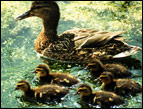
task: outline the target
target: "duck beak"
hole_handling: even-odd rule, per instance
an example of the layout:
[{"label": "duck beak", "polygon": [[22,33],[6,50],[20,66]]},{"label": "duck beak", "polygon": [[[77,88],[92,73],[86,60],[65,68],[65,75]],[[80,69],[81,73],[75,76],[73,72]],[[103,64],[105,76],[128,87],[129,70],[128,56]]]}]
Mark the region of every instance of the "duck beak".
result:
[{"label": "duck beak", "polygon": [[87,66],[88,69],[92,68],[93,64],[90,64],[90,62]]},{"label": "duck beak", "polygon": [[72,95],[75,95],[80,94],[80,93],[79,89],[77,92]]},{"label": "duck beak", "polygon": [[36,70],[31,73],[37,73]]},{"label": "duck beak", "polygon": [[101,80],[106,78],[106,76],[102,75],[100,75],[99,78],[100,82]]},{"label": "duck beak", "polygon": [[77,92],[72,95],[75,95],[80,94],[78,92],[77,90]]},{"label": "duck beak", "polygon": [[30,17],[30,10],[28,11],[23,14],[22,14],[15,18],[16,20],[20,20],[24,19],[28,17]]},{"label": "duck beak", "polygon": [[99,76],[98,78],[94,79],[94,82],[98,82],[100,80]]},{"label": "duck beak", "polygon": [[16,87],[14,90],[18,90],[20,89]]},{"label": "duck beak", "polygon": [[101,82],[101,80],[102,76],[101,74],[98,78]]},{"label": "duck beak", "polygon": [[87,65],[84,69],[84,70],[88,70],[88,66]]}]

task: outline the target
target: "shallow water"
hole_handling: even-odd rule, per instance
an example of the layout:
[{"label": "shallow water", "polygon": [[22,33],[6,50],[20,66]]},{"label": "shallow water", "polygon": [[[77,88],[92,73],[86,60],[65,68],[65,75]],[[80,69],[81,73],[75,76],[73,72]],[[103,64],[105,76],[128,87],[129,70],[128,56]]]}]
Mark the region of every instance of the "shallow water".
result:
[{"label": "shallow water", "polygon": [[[2,10],[2,23],[1,54],[1,107],[4,108],[29,108],[27,107],[34,108],[61,108],[65,107],[70,108],[79,108],[83,107],[80,102],[79,95],[73,96],[76,91],[79,85],[70,89],[70,93],[64,97],[60,103],[50,103],[44,104],[37,102],[33,102],[25,101],[22,96],[24,94],[20,91],[14,91],[17,82],[22,79],[25,79],[29,81],[33,87],[36,87],[36,83],[37,77],[36,75],[32,73],[37,65],[41,63],[44,63],[42,59],[38,57],[34,49],[34,41],[36,37],[39,33],[42,27],[41,20],[36,18],[32,18],[26,19],[22,21],[15,21],[14,18],[18,15],[26,11],[32,2],[13,2],[2,2],[3,5]],[[96,27],[91,20],[96,20],[98,25],[98,29],[107,30],[112,31],[117,29],[112,29],[106,25],[107,24],[106,19],[104,23],[103,21],[104,19],[97,19],[93,16],[91,19],[85,18],[84,20],[75,16],[76,20],[74,19],[72,14],[76,12],[78,13],[79,11],[84,12],[79,9],[87,8],[86,2],[82,2],[84,7],[76,7],[76,10],[67,8],[69,6],[74,7],[80,3],[74,2],[58,2],[59,6],[60,6],[62,15],[59,23],[58,30],[59,34],[66,30],[73,28],[73,27],[90,28]],[[85,70],[84,67],[78,65],[74,66],[66,65],[67,66],[56,64],[50,65],[51,71],[56,72],[56,71],[61,72],[68,72],[76,77],[80,79],[81,83],[87,83],[91,85],[95,91],[100,89],[100,84],[96,83],[92,80],[88,70]],[[127,28],[130,33],[126,34],[130,44],[142,47],[142,33],[138,30],[142,24],[140,20],[134,22],[131,18],[129,23],[133,23],[131,29]],[[126,100],[126,104],[118,106],[112,108],[142,108],[142,94],[138,94],[137,96],[133,97],[122,97]],[[129,70],[135,75],[139,75],[139,77],[131,78],[142,85],[142,69],[136,69],[130,68]],[[142,60],[142,53],[140,52],[132,57]],[[118,27],[117,30],[119,29],[125,29],[122,27]],[[105,13],[100,13],[100,15],[105,14],[104,17],[107,15]],[[10,9],[6,8],[10,6]],[[93,11],[90,8],[89,11]],[[102,23],[98,23],[101,20]],[[105,28],[103,25],[105,23]],[[138,33],[139,34],[135,34],[135,32]],[[88,24],[85,23],[88,22]],[[137,26],[137,28],[134,27]],[[138,21],[138,26],[137,24]]]}]

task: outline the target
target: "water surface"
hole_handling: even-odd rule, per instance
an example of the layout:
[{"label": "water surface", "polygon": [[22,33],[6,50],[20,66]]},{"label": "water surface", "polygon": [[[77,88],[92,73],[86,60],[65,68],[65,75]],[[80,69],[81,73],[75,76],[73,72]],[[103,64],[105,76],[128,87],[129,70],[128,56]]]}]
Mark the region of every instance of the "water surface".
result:
[{"label": "water surface", "polygon": [[[61,108],[65,107],[72,108],[79,108],[84,107],[80,103],[79,95],[73,97],[73,93],[75,93],[78,87],[78,86],[70,88],[70,93],[62,99],[62,103],[50,103],[44,104],[37,102],[33,102],[25,101],[22,97],[23,93],[20,91],[14,91],[17,82],[22,79],[25,79],[29,81],[33,87],[36,87],[36,83],[37,77],[36,75],[32,73],[37,65],[41,63],[44,63],[41,58],[38,57],[34,49],[34,41],[37,36],[40,32],[42,28],[42,24],[41,19],[35,17],[26,19],[21,21],[15,21],[15,17],[24,12],[30,7],[31,3],[30,1],[2,1],[1,16],[1,22],[2,20],[1,29],[2,29],[1,34],[1,95],[1,107],[6,108],[37,108],[35,107],[42,108]],[[137,46],[142,47],[142,10],[142,6],[141,2],[131,2],[131,6],[127,10],[118,8],[116,7],[122,7],[121,2],[117,2],[113,3],[107,2],[75,2],[58,2],[61,10],[61,17],[58,28],[58,34],[59,34],[66,30],[74,28],[89,28],[97,30],[118,31],[124,30],[129,31],[124,35],[127,39],[128,43]],[[56,71],[61,72],[68,72],[81,80],[81,83],[87,83],[91,85],[95,91],[100,89],[100,84],[95,84],[90,75],[88,70],[85,70],[84,67],[76,65],[71,67],[70,65],[59,65],[58,63],[54,63],[56,64],[50,65],[51,71],[56,72]],[[134,97],[122,97],[128,102],[124,105],[112,107],[114,108],[142,108],[142,93]],[[140,75],[139,77],[131,78],[142,85],[142,69],[129,68],[130,71],[136,75]],[[134,57],[142,62],[142,53],[140,52],[133,56]]]}]

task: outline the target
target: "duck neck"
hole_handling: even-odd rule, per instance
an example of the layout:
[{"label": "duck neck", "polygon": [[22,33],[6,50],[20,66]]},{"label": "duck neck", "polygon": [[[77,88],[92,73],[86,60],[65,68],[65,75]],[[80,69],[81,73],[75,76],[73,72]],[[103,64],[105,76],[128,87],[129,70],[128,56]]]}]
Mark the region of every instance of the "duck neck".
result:
[{"label": "duck neck", "polygon": [[49,74],[43,77],[38,78],[40,79],[40,82],[45,82],[50,83],[53,78],[53,76]]},{"label": "duck neck", "polygon": [[100,74],[99,77],[103,72],[103,67],[101,65],[98,71],[98,73]]},{"label": "duck neck", "polygon": [[116,82],[114,81],[107,83],[104,82],[102,85],[102,88],[105,90],[109,91],[113,91],[116,85]]},{"label": "duck neck", "polygon": [[90,71],[91,75],[93,75],[95,77],[99,77],[103,71],[103,68],[101,67],[97,70],[91,69]]},{"label": "duck neck", "polygon": [[105,85],[109,85],[114,83],[113,79],[110,80],[103,83]]},{"label": "duck neck", "polygon": [[53,20],[49,20],[43,19],[44,30],[43,31],[46,37],[48,37],[49,41],[52,41],[50,42],[57,40],[58,38],[57,31],[58,21],[56,22],[57,21],[54,22]]},{"label": "duck neck", "polygon": [[26,96],[33,97],[34,95],[34,89],[33,91],[30,87],[25,93]]},{"label": "duck neck", "polygon": [[92,103],[92,101],[94,97],[95,96],[91,93],[92,94],[85,96],[87,95],[81,95],[80,99],[86,102],[91,103]]}]

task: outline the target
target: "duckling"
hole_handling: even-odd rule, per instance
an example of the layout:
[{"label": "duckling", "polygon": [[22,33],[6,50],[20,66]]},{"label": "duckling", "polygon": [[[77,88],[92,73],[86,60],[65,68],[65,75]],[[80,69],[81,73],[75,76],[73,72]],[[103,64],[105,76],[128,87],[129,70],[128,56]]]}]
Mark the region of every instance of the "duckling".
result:
[{"label": "duckling", "polygon": [[57,3],[53,1],[33,1],[30,10],[21,15],[16,18],[17,20],[21,20],[30,17],[35,16],[41,18],[43,21],[44,28],[42,30],[35,41],[35,49],[38,53],[42,54],[49,59],[66,62],[73,63],[86,63],[88,59],[89,60],[93,60],[95,58],[102,59],[100,60],[106,61],[114,59],[117,59],[130,56],[137,53],[137,52],[141,50],[141,48],[139,47],[130,45],[124,42],[122,36],[119,36],[124,33],[125,33],[125,31],[111,32],[102,31],[98,31],[90,29],[76,29],[68,30],[59,35],[57,35],[57,28],[60,16],[60,12],[59,7]]},{"label": "duckling", "polygon": [[115,78],[125,78],[133,76],[131,75],[133,74],[129,71],[128,70],[126,67],[120,64],[115,63],[113,64],[107,63],[109,64],[103,64],[100,60],[96,59],[92,60],[92,61],[87,64],[89,65],[87,65],[90,70],[90,74],[94,77],[98,77],[104,72],[111,72],[114,79]]},{"label": "duckling", "polygon": [[142,86],[138,83],[130,79],[113,79],[113,77],[111,73],[112,72],[105,72],[101,74],[99,78],[99,79],[102,83],[102,88],[107,91],[111,91],[116,93],[117,94],[124,96],[125,95],[133,95],[133,96],[137,94],[137,93],[141,93],[142,91]]},{"label": "duckling", "polygon": [[78,80],[73,76],[69,74],[59,73],[50,73],[50,69],[48,65],[44,64],[40,64],[36,67],[36,71],[35,69],[34,73],[38,73],[39,77],[38,77],[40,85],[46,84],[49,83],[53,83],[66,86],[71,86],[76,84],[79,83],[79,80]]},{"label": "duckling", "polygon": [[119,105],[124,103],[124,100],[119,96],[114,93],[105,91],[100,91],[92,92],[92,88],[88,84],[84,83],[85,84],[81,84],[78,89],[78,90],[74,95],[78,94],[82,95],[80,96],[80,100],[86,103],[89,103],[95,105],[99,105],[101,107],[107,108],[107,107],[109,108],[110,106]]},{"label": "duckling", "polygon": [[64,88],[54,84],[45,85],[35,88],[31,88],[31,87],[28,81],[24,80],[20,80],[17,84],[17,88],[16,86],[15,90],[22,90],[24,93],[24,97],[31,99],[32,99],[43,102],[47,101],[51,101],[57,99],[55,100],[60,100],[60,98],[64,97],[68,92],[69,94],[69,90],[66,88]]}]

